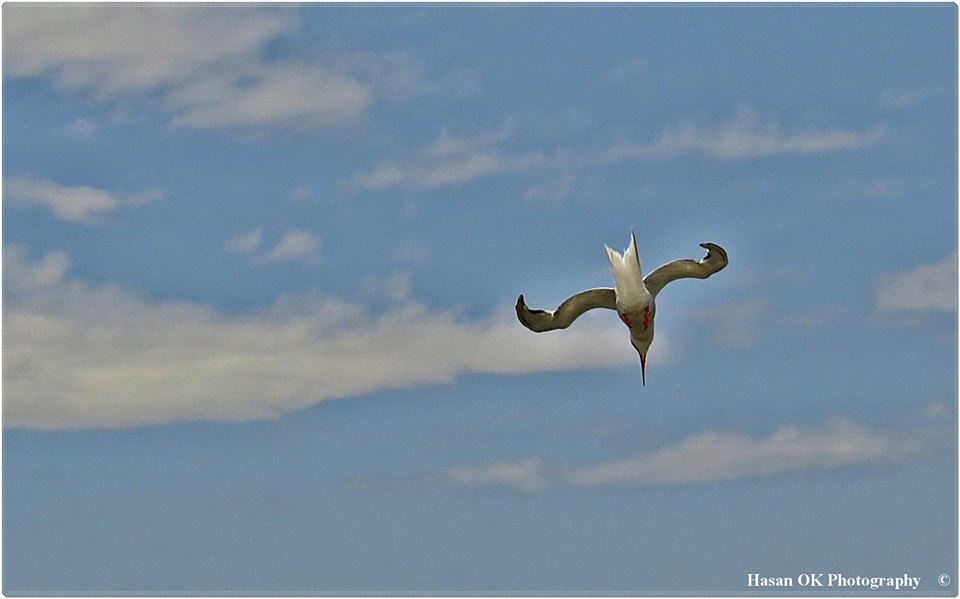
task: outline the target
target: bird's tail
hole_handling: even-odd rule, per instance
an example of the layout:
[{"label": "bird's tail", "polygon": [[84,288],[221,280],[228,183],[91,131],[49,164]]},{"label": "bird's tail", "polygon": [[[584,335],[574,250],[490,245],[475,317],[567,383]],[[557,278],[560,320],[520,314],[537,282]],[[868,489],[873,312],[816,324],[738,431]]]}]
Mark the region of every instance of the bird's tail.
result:
[{"label": "bird's tail", "polygon": [[621,254],[605,245],[610,267],[615,283],[618,301],[629,303],[632,296],[637,295],[644,289],[641,265],[636,245],[635,234],[631,234],[630,246]]}]

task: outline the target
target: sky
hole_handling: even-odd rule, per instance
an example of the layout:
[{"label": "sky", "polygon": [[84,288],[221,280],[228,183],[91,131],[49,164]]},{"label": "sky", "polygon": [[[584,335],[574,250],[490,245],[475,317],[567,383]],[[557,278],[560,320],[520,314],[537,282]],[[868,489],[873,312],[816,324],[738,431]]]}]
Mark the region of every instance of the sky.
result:
[{"label": "sky", "polygon": [[[4,594],[595,595],[770,594],[748,586],[748,576],[922,577],[914,595],[957,594],[957,7],[951,4],[749,5],[110,5],[5,3],[3,9],[3,589]],[[672,259],[703,257],[702,241],[725,247],[730,266],[706,280],[675,281],[661,292],[644,387],[627,330],[610,310],[588,313],[566,330],[534,334],[517,323],[513,305],[521,292],[531,308],[552,309],[573,292],[612,284],[603,245],[624,249],[634,231],[645,272]]]}]

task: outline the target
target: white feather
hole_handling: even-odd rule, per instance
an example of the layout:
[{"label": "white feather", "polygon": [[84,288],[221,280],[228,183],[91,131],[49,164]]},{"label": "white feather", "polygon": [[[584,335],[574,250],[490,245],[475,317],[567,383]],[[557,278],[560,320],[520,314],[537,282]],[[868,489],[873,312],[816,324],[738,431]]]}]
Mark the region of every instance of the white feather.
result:
[{"label": "white feather", "polygon": [[605,245],[612,275],[615,283],[617,304],[619,308],[628,309],[649,305],[651,297],[644,285],[640,261],[636,246],[635,236],[631,236],[630,246],[621,254]]}]

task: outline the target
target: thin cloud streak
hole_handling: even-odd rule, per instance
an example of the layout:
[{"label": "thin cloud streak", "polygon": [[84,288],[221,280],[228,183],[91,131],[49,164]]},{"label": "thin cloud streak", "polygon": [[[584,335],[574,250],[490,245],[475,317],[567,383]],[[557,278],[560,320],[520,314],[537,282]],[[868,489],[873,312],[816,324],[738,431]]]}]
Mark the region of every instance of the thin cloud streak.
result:
[{"label": "thin cloud streak", "polygon": [[320,244],[319,239],[311,233],[301,230],[292,230],[287,232],[281,240],[269,251],[255,260],[259,264],[265,264],[298,260],[304,260],[316,263],[319,259],[316,253]]},{"label": "thin cloud streak", "polygon": [[626,160],[700,153],[722,160],[739,160],[785,154],[810,154],[855,149],[876,144],[883,139],[885,132],[881,126],[864,131],[856,131],[844,129],[821,129],[786,131],[776,118],[763,115],[753,108],[743,107],[733,119],[714,127],[708,127],[692,122],[666,127],[655,141],[643,143],[621,143],[604,150],[597,159],[603,162],[616,162]]},{"label": "thin cloud streak", "polygon": [[483,177],[501,174],[520,172],[547,165],[547,158],[540,152],[511,153],[503,151],[500,147],[511,135],[514,128],[508,121],[497,130],[470,135],[453,135],[445,130],[433,141],[402,160],[388,160],[356,176],[353,181],[363,189],[376,191],[392,188],[423,190],[459,185]]},{"label": "thin cloud streak", "polygon": [[246,233],[239,233],[228,240],[225,245],[226,250],[234,253],[253,255],[253,263],[257,265],[264,265],[281,262],[302,261],[315,264],[321,262],[318,253],[320,241],[317,236],[307,231],[295,229],[287,232],[271,249],[257,254],[261,247],[263,236],[263,227],[258,227]]},{"label": "thin cloud streak", "polygon": [[536,457],[513,461],[501,462],[485,465],[456,465],[449,468],[446,473],[447,477],[463,485],[496,485],[513,486],[524,492],[532,492],[544,489],[548,483],[543,471],[543,460]]},{"label": "thin cloud streak", "polygon": [[[887,135],[881,126],[861,131],[839,128],[796,128],[788,131],[774,116],[764,115],[750,107],[742,107],[732,119],[712,127],[692,122],[669,125],[652,141],[620,141],[590,148],[557,147],[550,150],[534,149],[518,150],[505,147],[515,135],[515,128],[509,123],[495,131],[467,136],[451,136],[446,130],[433,142],[414,149],[401,159],[387,160],[354,176],[353,184],[369,192],[397,188],[420,191],[460,185],[489,176],[523,172],[561,172],[557,179],[572,181],[572,173],[585,168],[695,154],[703,154],[719,160],[745,160],[776,155],[825,153],[864,148],[879,143]],[[532,188],[531,195],[536,196],[552,191],[551,196],[566,193],[567,189],[556,190]]]},{"label": "thin cloud streak", "polygon": [[870,430],[842,419],[836,419],[818,427],[783,427],[767,437],[755,438],[735,432],[709,431],[693,435],[676,444],[635,456],[583,465],[551,464],[538,457],[486,464],[457,464],[443,472],[446,480],[463,485],[495,485],[513,487],[524,492],[540,491],[551,487],[596,487],[605,486],[648,487],[693,484],[764,477],[789,472],[901,460],[919,454],[923,445],[917,441]]}]

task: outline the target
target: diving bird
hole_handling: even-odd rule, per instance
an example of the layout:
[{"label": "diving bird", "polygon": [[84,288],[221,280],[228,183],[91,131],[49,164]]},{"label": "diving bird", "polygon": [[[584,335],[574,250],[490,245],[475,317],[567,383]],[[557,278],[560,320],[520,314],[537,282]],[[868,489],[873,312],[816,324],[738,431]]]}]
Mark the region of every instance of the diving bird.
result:
[{"label": "diving bird", "polygon": [[622,322],[629,328],[631,343],[639,355],[643,382],[645,386],[645,366],[647,354],[654,337],[655,302],[657,294],[670,282],[682,278],[697,278],[704,279],[726,267],[728,263],[726,251],[714,243],[699,243],[708,253],[702,260],[683,259],[670,262],[659,267],[644,277],[636,245],[636,235],[632,232],[629,246],[622,254],[604,245],[615,284],[615,288],[596,288],[580,292],[566,299],[553,311],[528,309],[522,294],[518,297],[516,308],[518,318],[525,327],[535,332],[541,332],[566,328],[584,312],[596,308],[616,310]]}]

